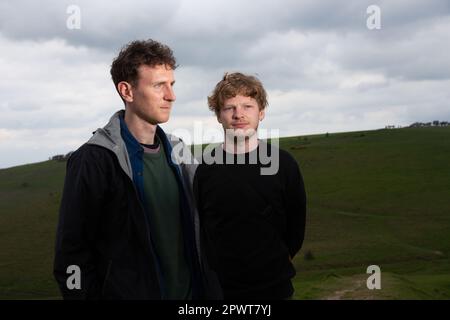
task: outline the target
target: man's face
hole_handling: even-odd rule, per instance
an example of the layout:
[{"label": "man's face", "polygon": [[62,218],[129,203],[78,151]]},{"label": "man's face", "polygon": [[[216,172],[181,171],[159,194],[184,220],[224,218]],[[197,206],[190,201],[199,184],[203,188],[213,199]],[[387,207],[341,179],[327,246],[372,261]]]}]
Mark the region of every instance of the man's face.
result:
[{"label": "man's face", "polygon": [[136,85],[132,87],[133,96],[132,101],[127,104],[127,111],[130,111],[134,113],[140,118],[147,122],[155,125],[161,123],[168,122],[173,101],[176,99],[173,89],[174,82],[174,75],[173,71],[169,66],[163,65],[157,65],[152,67],[145,65],[141,65],[138,69],[138,80]]},{"label": "man's face", "polygon": [[236,136],[244,136],[249,137],[255,134],[258,128],[259,123],[264,117],[264,110],[260,110],[257,102],[254,98],[240,95],[236,95],[235,97],[226,100],[217,117],[220,124],[221,123],[226,133]]}]

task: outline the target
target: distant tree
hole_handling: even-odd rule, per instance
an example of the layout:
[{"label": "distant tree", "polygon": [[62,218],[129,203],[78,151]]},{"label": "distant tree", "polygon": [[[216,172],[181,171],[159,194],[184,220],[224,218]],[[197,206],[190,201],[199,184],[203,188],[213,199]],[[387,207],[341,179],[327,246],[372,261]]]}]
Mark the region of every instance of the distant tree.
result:
[{"label": "distant tree", "polygon": [[71,155],[72,155],[74,151],[72,151],[68,152],[64,157],[64,160],[68,160]]},{"label": "distant tree", "polygon": [[307,250],[304,255],[304,259],[307,260],[314,260],[314,256],[311,250]]},{"label": "distant tree", "polygon": [[67,161],[70,156],[72,155],[73,151],[70,151],[70,152],[64,155],[63,154],[55,155],[49,158],[50,160],[61,161]]},{"label": "distant tree", "polygon": [[64,160],[64,155],[54,155],[52,158],[52,160],[60,161]]},{"label": "distant tree", "polygon": [[408,127],[422,127],[439,126],[449,126],[450,124],[448,121],[443,121],[435,120],[432,122],[426,122],[428,123],[418,122],[413,123]]}]

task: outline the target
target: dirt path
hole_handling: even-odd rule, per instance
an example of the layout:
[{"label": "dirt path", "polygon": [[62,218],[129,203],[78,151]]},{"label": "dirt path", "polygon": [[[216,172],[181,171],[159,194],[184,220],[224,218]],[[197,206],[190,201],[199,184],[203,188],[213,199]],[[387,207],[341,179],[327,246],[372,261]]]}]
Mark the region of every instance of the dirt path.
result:
[{"label": "dirt path", "polygon": [[351,299],[351,297],[345,299],[345,295],[356,292],[366,287],[366,279],[357,279],[352,282],[352,283],[351,287],[347,289],[342,290],[338,290],[334,292],[330,295],[324,298],[324,300],[334,300]]}]

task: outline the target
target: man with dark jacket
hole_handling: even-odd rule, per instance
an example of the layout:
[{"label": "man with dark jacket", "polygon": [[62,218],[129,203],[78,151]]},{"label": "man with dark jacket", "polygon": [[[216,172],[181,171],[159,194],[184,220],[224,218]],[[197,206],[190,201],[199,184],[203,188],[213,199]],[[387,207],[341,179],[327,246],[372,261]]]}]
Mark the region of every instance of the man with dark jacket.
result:
[{"label": "man with dark jacket", "polygon": [[257,78],[239,73],[225,74],[208,99],[209,108],[215,112],[217,119],[224,129],[224,143],[214,148],[206,148],[194,179],[194,192],[201,221],[207,241],[207,254],[211,266],[217,273],[223,289],[225,299],[288,299],[294,294],[291,279],[296,273],[291,260],[300,249],[304,238],[306,207],[306,196],[302,177],[297,162],[289,153],[258,139],[257,134],[259,122],[263,120],[267,102],[266,93],[261,83]]},{"label": "man with dark jacket", "polygon": [[[185,161],[192,154],[180,139],[165,133],[158,124],[168,121],[175,95],[173,90],[176,61],[170,48],[153,40],[132,42],[123,48],[111,65],[111,75],[116,88],[125,105],[125,109],[115,113],[105,127],[97,130],[89,140],[70,156],[68,163],[57,232],[54,267],[54,274],[64,298],[69,299],[220,299],[220,290],[202,255],[199,232],[198,216],[192,200],[192,186],[193,174],[196,168],[192,161]],[[183,155],[172,152],[174,148],[182,151]]]}]

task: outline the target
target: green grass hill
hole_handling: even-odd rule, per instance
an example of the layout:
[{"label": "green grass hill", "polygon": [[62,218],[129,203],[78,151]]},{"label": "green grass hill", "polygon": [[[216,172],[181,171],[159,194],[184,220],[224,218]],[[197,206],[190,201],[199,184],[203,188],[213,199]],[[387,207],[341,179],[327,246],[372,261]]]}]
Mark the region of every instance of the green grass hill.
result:
[{"label": "green grass hill", "polygon": [[[450,299],[450,127],[429,127],[366,131],[283,138],[280,142],[280,147],[290,152],[297,160],[304,176],[308,197],[308,208],[306,238],[302,249],[293,261],[299,273],[294,280],[296,299]],[[59,299],[60,295],[52,274],[53,253],[58,211],[65,174],[65,162],[48,161],[0,170],[0,299]],[[369,265],[378,265],[381,269],[381,290],[369,290],[365,284],[369,275],[365,272]]]}]

